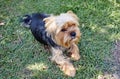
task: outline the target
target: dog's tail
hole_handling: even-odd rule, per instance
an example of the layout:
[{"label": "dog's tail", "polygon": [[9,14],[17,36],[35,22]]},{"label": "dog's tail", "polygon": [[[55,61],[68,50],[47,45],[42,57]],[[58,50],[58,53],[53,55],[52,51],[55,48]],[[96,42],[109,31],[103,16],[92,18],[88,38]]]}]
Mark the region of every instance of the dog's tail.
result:
[{"label": "dog's tail", "polygon": [[21,25],[27,28],[30,28],[30,25],[32,20],[31,15],[25,15],[21,18],[20,22],[23,24]]}]

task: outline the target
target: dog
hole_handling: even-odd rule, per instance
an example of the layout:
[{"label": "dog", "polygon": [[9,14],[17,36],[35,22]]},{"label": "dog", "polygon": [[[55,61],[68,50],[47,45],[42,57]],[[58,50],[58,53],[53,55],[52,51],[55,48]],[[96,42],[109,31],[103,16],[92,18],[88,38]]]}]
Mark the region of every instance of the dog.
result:
[{"label": "dog", "polygon": [[68,56],[64,56],[63,52],[68,52],[70,57],[74,60],[80,60],[79,49],[77,45],[81,37],[81,33],[79,27],[79,19],[76,14],[71,11],[67,11],[66,13],[62,13],[59,15],[52,15],[41,13],[34,13],[30,15],[25,15],[22,20],[22,24],[29,28],[31,31],[36,40],[40,42],[42,44],[46,46],[48,46],[49,49],[52,54],[51,58],[51,62],[52,61],[59,65],[58,66],[65,74],[69,76],[74,77],[76,73],[76,70],[72,63],[70,62],[70,58]]}]

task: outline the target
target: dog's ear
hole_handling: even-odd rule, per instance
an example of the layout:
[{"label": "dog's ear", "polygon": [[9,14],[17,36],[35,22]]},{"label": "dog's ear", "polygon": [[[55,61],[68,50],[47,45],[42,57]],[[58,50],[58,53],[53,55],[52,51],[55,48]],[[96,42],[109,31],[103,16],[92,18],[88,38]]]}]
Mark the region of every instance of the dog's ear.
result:
[{"label": "dog's ear", "polygon": [[55,16],[50,16],[52,17],[48,17],[43,20],[44,22],[45,20],[45,27],[47,32],[51,34],[54,34],[56,30],[57,27],[55,21]]},{"label": "dog's ear", "polygon": [[75,14],[72,12],[74,11],[69,10],[69,11],[66,12],[68,13]]},{"label": "dog's ear", "polygon": [[50,18],[46,18],[42,20],[45,21],[46,24],[48,22]]},{"label": "dog's ear", "polygon": [[69,14],[78,21],[79,21],[79,19],[75,13],[72,13],[74,12],[70,10],[66,12]]},{"label": "dog's ear", "polygon": [[45,22],[45,27],[47,28],[52,22],[53,24],[53,22],[55,18],[53,16],[49,17],[48,17],[42,20]]}]

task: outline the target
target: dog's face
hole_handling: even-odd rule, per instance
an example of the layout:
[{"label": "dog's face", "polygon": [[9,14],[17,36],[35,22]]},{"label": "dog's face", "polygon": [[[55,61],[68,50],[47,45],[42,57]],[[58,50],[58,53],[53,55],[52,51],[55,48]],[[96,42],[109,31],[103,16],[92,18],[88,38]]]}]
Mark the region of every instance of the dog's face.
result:
[{"label": "dog's face", "polygon": [[77,44],[80,38],[80,31],[78,27],[79,25],[78,21],[78,17],[71,11],[66,12],[68,13],[63,13],[58,16],[52,16],[44,19],[45,23],[46,31],[51,35],[53,40],[59,45],[63,47],[68,48],[74,43]]}]

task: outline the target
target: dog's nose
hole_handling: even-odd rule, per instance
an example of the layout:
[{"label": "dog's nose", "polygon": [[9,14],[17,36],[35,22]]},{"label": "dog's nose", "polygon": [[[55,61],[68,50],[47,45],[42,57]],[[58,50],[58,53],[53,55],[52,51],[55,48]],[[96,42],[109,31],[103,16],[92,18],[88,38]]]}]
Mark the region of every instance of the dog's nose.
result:
[{"label": "dog's nose", "polygon": [[75,32],[71,32],[70,34],[72,38],[75,38],[76,34]]}]

